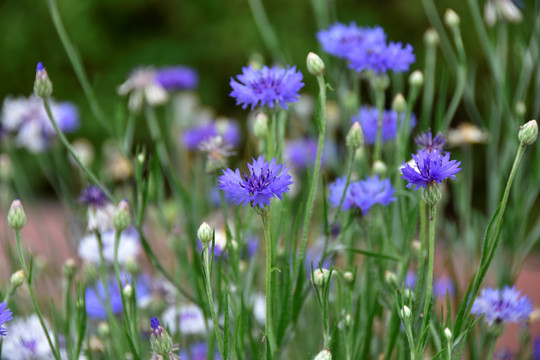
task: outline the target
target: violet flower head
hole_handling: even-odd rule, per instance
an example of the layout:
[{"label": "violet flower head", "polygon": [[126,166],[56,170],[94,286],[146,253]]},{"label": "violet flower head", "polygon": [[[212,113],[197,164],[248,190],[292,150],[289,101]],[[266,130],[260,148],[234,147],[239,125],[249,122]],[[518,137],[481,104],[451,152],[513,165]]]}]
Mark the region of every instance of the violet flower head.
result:
[{"label": "violet flower head", "polygon": [[345,211],[355,206],[355,200],[351,193],[351,188],[354,183],[350,183],[348,187],[346,187],[346,177],[337,178],[333,183],[332,182],[329,186],[330,193],[329,200],[334,207],[338,207],[344,192],[345,192],[345,196],[342,205],[341,210]]},{"label": "violet flower head", "polygon": [[395,192],[389,179],[384,179],[380,180],[378,176],[374,176],[360,181],[350,183],[346,190],[345,190],[346,180],[343,176],[330,185],[330,201],[335,207],[339,205],[343,192],[346,191],[342,206],[342,210],[346,210],[357,206],[365,216],[373,205],[378,204],[385,206],[396,200],[394,196]]},{"label": "violet flower head", "polygon": [[337,22],[326,30],[322,30],[317,33],[317,39],[321,44],[324,51],[337,57],[347,58],[351,52],[356,47],[360,47],[364,44],[384,43],[386,39],[386,35],[381,27],[376,27],[372,28],[366,27],[358,27],[353,21],[348,25]]},{"label": "violet flower head", "polygon": [[448,178],[455,179],[455,175],[461,170],[461,161],[450,160],[450,152],[443,155],[439,149],[431,151],[423,150],[419,150],[416,155],[412,154],[414,163],[412,166],[404,161],[402,169],[402,178],[407,181],[408,181],[407,188],[412,188],[414,185],[416,191],[421,187],[423,188],[434,183],[441,183]]},{"label": "violet flower head", "polygon": [[197,125],[191,128],[185,130],[182,135],[182,142],[187,149],[192,150],[196,150],[201,143],[218,135],[216,127],[213,122],[205,122]]},{"label": "violet flower head", "polygon": [[153,333],[155,337],[160,337],[164,329],[162,328],[160,323],[158,319],[154,317],[151,317],[150,321],[150,325],[152,329],[152,333]]},{"label": "violet flower head", "polygon": [[11,309],[7,308],[7,304],[5,302],[1,302],[0,305],[0,336],[6,336],[7,334],[7,329],[2,326],[3,325],[7,322],[11,320],[12,320],[12,314]]},{"label": "violet flower head", "polygon": [[270,205],[270,201],[274,196],[282,200],[282,194],[290,191],[288,186],[293,183],[286,167],[282,164],[276,165],[276,160],[272,159],[270,163],[266,162],[261,154],[257,160],[253,159],[253,164],[247,164],[250,172],[249,176],[246,172],[240,173],[239,169],[233,170],[229,169],[223,170],[223,174],[219,178],[219,188],[225,192],[226,197],[237,204],[242,203],[245,207],[248,203],[253,207],[257,206],[262,209],[266,205]]},{"label": "violet flower head", "polygon": [[[362,106],[359,111],[358,114],[352,117],[352,123],[357,122],[361,125],[365,143],[371,145],[375,144],[377,140],[378,124],[379,111],[376,107]],[[398,124],[400,129],[404,119],[398,119],[398,113],[393,110],[384,110],[383,112],[382,119],[381,138],[383,142],[391,141],[396,138],[398,130]],[[416,117],[412,113],[409,122],[411,129],[416,125]]]},{"label": "violet flower head", "polygon": [[198,84],[198,76],[197,72],[193,69],[189,67],[183,66],[172,66],[161,68],[156,70],[155,75],[155,81],[168,91],[172,91],[190,89],[196,88]]},{"label": "violet flower head", "polygon": [[455,286],[453,281],[450,277],[446,276],[442,276],[435,281],[433,285],[433,291],[436,298],[442,299],[446,299],[447,295],[451,298],[455,295]]},{"label": "violet flower head", "polygon": [[90,207],[99,208],[108,205],[109,201],[106,196],[101,189],[97,186],[90,185],[85,189],[81,193],[78,200],[81,203]]},{"label": "violet flower head", "polygon": [[372,71],[377,74],[381,73],[385,73],[389,71],[398,72],[404,72],[409,70],[411,64],[415,62],[415,57],[412,46],[409,43],[404,46],[399,41],[398,43],[390,42],[387,44],[383,42],[381,43],[373,42],[375,43],[366,43],[361,46],[353,48],[347,57],[350,62],[349,67],[357,72],[368,71]]},{"label": "violet flower head", "polygon": [[[316,159],[318,148],[318,144],[316,139],[310,138],[306,138],[304,139],[298,139],[292,140],[287,142],[285,146],[285,156],[287,160],[287,163],[292,165],[293,167],[303,169],[314,166]],[[321,166],[325,166],[322,164],[326,161],[324,152],[321,157]]]},{"label": "violet flower head", "polygon": [[[189,349],[183,349],[180,353],[180,358],[183,360],[204,360],[208,359],[208,344],[205,342],[201,342],[190,346]],[[217,360],[221,360],[221,356],[217,350],[214,355],[211,359]]]},{"label": "violet flower head", "polygon": [[417,146],[424,150],[430,151],[437,150],[437,149],[442,150],[446,144],[446,139],[443,134],[439,132],[434,138],[431,131],[426,131],[416,136],[414,140]]},{"label": "violet flower head", "polygon": [[484,314],[484,320],[489,326],[501,323],[505,324],[510,322],[519,323],[525,323],[534,309],[528,297],[521,296],[521,292],[512,287],[505,286],[503,290],[489,288],[482,290],[479,297],[477,297],[471,309],[471,313],[478,315]]},{"label": "violet flower head", "polygon": [[298,92],[305,85],[302,83],[303,77],[301,72],[297,71],[295,66],[286,69],[275,67],[269,68],[266,66],[259,70],[255,70],[252,66],[242,68],[242,74],[237,76],[237,80],[231,78],[230,84],[233,90],[229,95],[235,98],[237,105],[241,105],[244,110],[250,105],[252,109],[257,106],[273,108],[277,106],[288,110],[288,103],[298,102],[299,96]]}]

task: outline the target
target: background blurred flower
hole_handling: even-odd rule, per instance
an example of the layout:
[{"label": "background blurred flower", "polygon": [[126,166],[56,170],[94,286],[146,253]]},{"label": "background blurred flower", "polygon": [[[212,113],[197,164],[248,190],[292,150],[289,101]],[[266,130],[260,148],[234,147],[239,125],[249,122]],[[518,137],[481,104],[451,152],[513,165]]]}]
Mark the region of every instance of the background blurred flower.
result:
[{"label": "background blurred flower", "polygon": [[12,319],[12,315],[11,311],[8,307],[7,309],[7,305],[5,302],[1,302],[3,303],[0,303],[0,336],[5,336],[7,335],[7,331],[5,327],[3,327],[4,324]]},{"label": "background blurred flower", "polygon": [[156,79],[156,70],[150,67],[142,67],[133,70],[126,81],[119,86],[117,90],[118,94],[124,96],[129,94],[128,108],[134,112],[140,111],[145,103],[150,106],[160,105],[165,103],[169,97],[166,90]]},{"label": "background blurred flower", "polygon": [[183,66],[171,66],[157,69],[155,73],[155,81],[168,91],[191,89],[196,88],[198,84],[198,76],[197,72],[193,69],[189,67]]},{"label": "background blurred flower", "polygon": [[113,216],[116,210],[115,206],[108,200],[106,196],[98,186],[90,185],[82,191],[78,199],[80,203],[85,205],[88,207],[87,216],[88,223],[87,228],[90,231],[98,230],[103,233],[109,230],[113,229]]},{"label": "background blurred flower", "polygon": [[[138,233],[132,226],[126,230],[122,232],[119,240],[118,257],[118,263],[121,265],[125,265],[128,260],[136,259],[141,249]],[[80,258],[86,261],[91,262],[97,265],[100,264],[100,258],[98,241],[96,235],[92,233],[87,235],[81,239],[78,248],[78,253]],[[103,246],[103,253],[104,259],[107,264],[112,266],[114,263],[114,254],[115,232],[114,230],[110,230],[101,234],[101,238]]]},{"label": "background blurred flower", "polygon": [[[189,348],[181,350],[180,355],[181,360],[208,360],[208,345],[206,342],[202,342],[190,346]],[[215,351],[214,357],[210,357],[210,359],[221,360],[221,357],[218,351]]]},{"label": "background blurred flower", "polygon": [[[183,335],[206,334],[206,329],[205,318],[201,309],[197,306],[193,304],[188,304],[180,307],[175,305],[168,308],[162,315],[162,321],[166,328],[170,329],[171,333],[175,333],[178,332]],[[212,326],[209,322],[207,326]]]},{"label": "background blurred flower", "polygon": [[[54,359],[45,334],[42,328],[39,320],[36,314],[33,314],[26,319],[18,318],[10,322],[9,331],[9,336],[3,338],[2,349],[2,359],[9,360],[31,360],[29,359],[45,360]],[[51,339],[54,334],[50,333]]]},{"label": "background blurred flower", "polygon": [[326,30],[322,30],[317,33],[317,39],[321,44],[324,51],[332,55],[343,58],[347,58],[351,53],[354,48],[366,46],[369,44],[377,44],[384,43],[386,39],[386,35],[381,27],[368,28],[370,27],[358,27],[355,22],[351,22],[348,26],[342,23],[336,22]]},{"label": "background blurred flower", "polygon": [[[380,180],[377,174],[373,177],[369,177],[364,180],[349,183],[342,206],[342,210],[347,210],[354,206],[358,207],[365,216],[373,205],[378,203],[385,206],[396,200],[394,196],[395,191],[389,179]],[[330,185],[330,202],[335,206],[339,206],[343,192],[345,191],[346,179],[344,178],[337,179],[334,183]]]},{"label": "background blurred flower", "polygon": [[[357,122],[361,125],[365,142],[371,145],[376,143],[378,130],[378,122],[379,112],[377,108],[368,106],[362,106],[359,111],[358,114],[352,117],[352,123]],[[398,115],[396,111],[392,110],[383,110],[382,120],[381,137],[383,142],[390,141],[396,138],[398,130]],[[416,117],[412,113],[409,122],[411,129],[416,125]],[[399,119],[399,129],[401,126],[404,119]]]},{"label": "background blurred flower", "polygon": [[471,309],[471,313],[478,315],[484,314],[484,321],[489,325],[502,322],[506,324],[511,322],[520,323],[527,321],[533,310],[530,300],[525,296],[521,296],[521,292],[512,287],[505,286],[503,290],[488,288],[481,291],[480,296],[476,298],[474,303]]}]

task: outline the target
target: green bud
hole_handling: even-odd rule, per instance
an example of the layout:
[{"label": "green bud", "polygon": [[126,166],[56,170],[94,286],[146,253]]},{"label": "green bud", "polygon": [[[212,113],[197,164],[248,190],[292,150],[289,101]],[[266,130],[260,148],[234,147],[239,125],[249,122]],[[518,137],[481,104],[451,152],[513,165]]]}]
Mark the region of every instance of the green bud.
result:
[{"label": "green bud", "polygon": [[133,296],[133,289],[131,285],[130,284],[126,284],[123,289],[123,293],[126,298],[132,298]]},{"label": "green bud", "polygon": [[255,121],[253,127],[253,131],[256,137],[260,139],[266,139],[268,132],[268,116],[262,112],[259,112],[256,116]]},{"label": "green bud", "polygon": [[325,65],[322,59],[316,54],[312,52],[310,52],[307,57],[307,65],[308,71],[312,74],[316,76],[321,76],[325,74]]},{"label": "green bud", "polygon": [[139,264],[136,259],[132,258],[128,258],[125,262],[124,266],[127,271],[132,274],[137,274],[140,272],[140,268]]},{"label": "green bud", "polygon": [[169,358],[169,354],[175,349],[175,347],[172,342],[172,338],[162,326],[156,318],[151,318],[151,326],[152,330],[150,338],[152,352],[155,354],[160,355],[166,358]]},{"label": "green bud", "polygon": [[398,93],[394,98],[394,99],[392,103],[392,109],[398,113],[402,113],[406,111],[407,109],[407,103],[404,97],[401,93]]},{"label": "green bud", "polygon": [[23,270],[19,270],[11,275],[10,282],[10,286],[14,289],[15,289],[22,285],[25,279],[25,274]]},{"label": "green bud", "polygon": [[424,37],[424,43],[428,46],[435,46],[439,44],[440,39],[438,34],[436,30],[432,28],[430,28],[425,32]]},{"label": "green bud", "polygon": [[119,203],[113,218],[113,222],[114,228],[118,231],[123,231],[129,226],[131,222],[128,203],[126,199],[124,199]]},{"label": "green bud", "polygon": [[197,235],[200,240],[205,246],[212,241],[213,235],[213,230],[211,226],[207,223],[203,222],[200,226],[197,232]]},{"label": "green bud", "polygon": [[405,319],[409,319],[411,315],[411,311],[409,307],[405,305],[404,305],[401,311],[400,312],[401,317]]},{"label": "green bud", "polygon": [[417,70],[414,70],[409,77],[409,82],[410,86],[415,87],[420,87],[423,85],[424,81],[423,73],[421,71]]},{"label": "green bud", "polygon": [[420,259],[422,256],[422,247],[420,241],[416,240],[413,240],[411,244],[411,251],[413,255],[414,256],[418,259]]},{"label": "green bud", "polygon": [[426,204],[433,206],[437,204],[441,199],[442,198],[441,185],[435,182],[431,184],[429,184],[424,188],[422,190],[422,197]]},{"label": "green bud", "polygon": [[36,75],[34,85],[34,93],[39,97],[43,98],[47,98],[51,96],[53,90],[52,83],[49,77],[45,68],[41,62],[39,62],[36,69]]},{"label": "green bud", "polygon": [[444,330],[444,334],[447,340],[448,341],[450,342],[452,338],[452,333],[450,329],[449,328],[445,328]]},{"label": "green bud", "polygon": [[332,360],[332,355],[329,349],[324,349],[319,354],[318,353],[314,359],[315,360]]},{"label": "green bud", "polygon": [[518,101],[515,106],[515,111],[517,115],[521,117],[525,116],[526,112],[526,106],[524,102],[522,101]]},{"label": "green bud", "polygon": [[68,277],[72,277],[75,273],[77,269],[77,265],[74,259],[72,258],[68,258],[65,262],[63,266],[63,270],[64,274]]},{"label": "green bud", "polygon": [[519,140],[523,146],[532,144],[536,141],[538,134],[538,126],[536,120],[531,120],[525,124],[520,126],[520,129],[518,135]]},{"label": "green bud", "polygon": [[456,27],[460,25],[460,19],[456,12],[451,9],[447,9],[444,15],[444,20],[447,26],[451,27]]},{"label": "green bud", "polygon": [[387,173],[387,167],[385,163],[379,160],[376,160],[373,164],[373,173],[382,177],[384,177]]},{"label": "green bud", "polygon": [[343,275],[344,279],[348,282],[351,283],[354,281],[354,274],[352,272],[348,271],[346,271]]},{"label": "green bud", "polygon": [[354,122],[349,131],[346,137],[346,146],[354,150],[355,150],[359,148],[363,145],[364,141],[363,131],[362,130],[361,126],[358,122]]},{"label": "green bud", "polygon": [[8,224],[11,228],[15,230],[19,230],[23,228],[26,222],[26,215],[23,208],[22,204],[19,199],[15,199],[12,203],[8,213]]},{"label": "green bud", "polygon": [[371,86],[376,90],[382,91],[386,90],[389,86],[390,82],[389,76],[385,74],[377,74],[379,75],[374,75],[371,79]]},{"label": "green bud", "polygon": [[83,268],[83,272],[85,279],[87,283],[94,283],[98,278],[98,271],[95,265],[91,263],[86,263]]},{"label": "green bud", "polygon": [[384,278],[386,283],[392,286],[397,287],[397,276],[394,272],[387,270],[385,273]]},{"label": "green bud", "polygon": [[110,334],[110,330],[109,325],[105,322],[100,322],[98,326],[98,334],[103,338],[107,338]]},{"label": "green bud", "polygon": [[322,269],[318,268],[313,271],[313,283],[316,287],[320,288],[324,287],[325,283],[328,282],[330,276],[330,272],[326,269]]}]

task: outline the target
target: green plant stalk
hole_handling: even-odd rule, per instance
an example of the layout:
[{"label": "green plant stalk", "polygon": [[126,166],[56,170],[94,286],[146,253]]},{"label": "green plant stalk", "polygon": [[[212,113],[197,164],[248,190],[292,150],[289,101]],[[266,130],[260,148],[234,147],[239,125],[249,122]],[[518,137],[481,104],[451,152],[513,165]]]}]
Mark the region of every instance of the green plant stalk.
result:
[{"label": "green plant stalk", "polygon": [[374,149],[373,158],[373,162],[380,160],[381,155],[382,139],[382,126],[384,106],[385,96],[384,90],[380,89],[375,89],[375,98],[376,106],[378,111],[377,130],[377,137]]},{"label": "green plant stalk", "polygon": [[267,16],[261,0],[248,0],[249,6],[256,25],[262,37],[263,41],[265,45],[272,55],[273,60],[277,62],[282,62],[285,60],[280,48],[278,39]]},{"label": "green plant stalk", "polygon": [[428,313],[430,310],[430,304],[432,300],[433,294],[433,282],[434,260],[435,235],[436,219],[436,205],[428,204],[429,215],[428,222],[429,226],[428,249],[428,274],[426,280],[426,293],[424,299],[424,305],[422,326],[422,330],[420,334],[429,326],[429,318]]},{"label": "green plant stalk", "polygon": [[90,105],[90,108],[94,116],[107,131],[109,133],[111,133],[111,127],[99,105],[84,69],[81,59],[70,40],[62,22],[58,8],[55,0],[48,0],[49,11],[54,25],[63,46],[73,67],[74,70],[80,84]]},{"label": "green plant stalk", "polygon": [[82,162],[65,136],[59,128],[55,119],[52,113],[51,106],[50,108],[49,98],[42,98],[44,107],[49,118],[60,140],[64,146],[75,160],[80,167],[84,172],[96,186],[98,186],[111,202],[117,203],[115,198],[103,184],[99,180],[95,174],[84,164]]},{"label": "green plant stalk", "polygon": [[[205,285],[209,308],[211,315],[213,326],[214,331],[218,344],[219,349],[222,359],[226,359],[224,349],[223,339],[220,332],[219,327],[219,323],[216,315],[214,302],[212,290],[211,277],[210,254],[210,248],[208,243],[204,244],[203,254],[205,278]],[[229,336],[226,333],[225,336]]]},{"label": "green plant stalk", "polygon": [[20,261],[24,271],[31,298],[32,303],[35,311],[40,323],[46,338],[55,360],[61,360],[60,353],[59,355],[58,349],[56,349],[52,341],[47,327],[44,321],[40,310],[38,305],[33,286],[32,281],[32,274],[29,273],[26,263],[22,246],[21,235],[21,229],[15,229],[15,235],[18,252]]},{"label": "green plant stalk", "polygon": [[265,237],[266,257],[265,291],[266,313],[265,333],[267,339],[266,344],[270,347],[270,351],[266,352],[270,354],[270,360],[274,358],[274,355],[277,349],[277,346],[274,334],[272,312],[273,308],[272,303],[272,256],[273,244],[270,232],[270,217],[269,219],[270,210],[269,209],[261,211],[261,218]]},{"label": "green plant stalk", "polygon": [[488,350],[486,353],[486,360],[490,360],[493,358],[495,347],[497,340],[498,337],[494,335],[488,335]]},{"label": "green plant stalk", "polygon": [[71,292],[70,292],[72,284],[74,274],[70,273],[66,277],[64,281],[63,288],[63,298],[65,317],[65,324],[64,329],[66,336],[66,349],[69,359],[77,359],[77,357],[74,357],[73,350],[73,346],[71,332]]},{"label": "green plant stalk", "polygon": [[324,143],[326,124],[326,84],[323,76],[319,75],[317,78],[319,89],[318,107],[317,116],[319,132],[317,154],[311,182],[308,192],[308,198],[306,204],[304,219],[302,227],[302,234],[300,248],[295,266],[294,277],[298,278],[300,267],[304,262],[307,248],[307,244],[314,204],[315,197],[319,180],[319,176],[321,164],[321,159]]},{"label": "green plant stalk", "polygon": [[446,353],[447,357],[447,360],[452,360],[452,343],[451,339],[449,340],[447,340],[447,349]]},{"label": "green plant stalk", "polygon": [[435,92],[434,89],[435,85],[436,51],[437,49],[435,45],[429,45],[426,49],[425,66],[424,70],[425,78],[425,82],[423,95],[422,100],[422,114],[421,129],[427,128],[431,118],[432,111],[433,105],[433,101]]},{"label": "green plant stalk", "polygon": [[[355,149],[349,148],[348,149],[347,165],[346,176],[346,184],[345,189],[340,199],[340,201],[330,227],[332,229],[335,225],[342,210],[342,206],[346,195],[346,190],[350,184],[350,182],[352,175],[352,170],[354,161]],[[322,253],[325,254],[326,252],[327,244],[325,244],[325,251]]]},{"label": "green plant stalk", "polygon": [[445,131],[449,126],[451,122],[465,91],[467,70],[466,58],[461,34],[458,25],[451,28],[453,36],[458,55],[457,76],[457,81],[455,90],[452,98],[445,115],[443,125],[440,130]]}]

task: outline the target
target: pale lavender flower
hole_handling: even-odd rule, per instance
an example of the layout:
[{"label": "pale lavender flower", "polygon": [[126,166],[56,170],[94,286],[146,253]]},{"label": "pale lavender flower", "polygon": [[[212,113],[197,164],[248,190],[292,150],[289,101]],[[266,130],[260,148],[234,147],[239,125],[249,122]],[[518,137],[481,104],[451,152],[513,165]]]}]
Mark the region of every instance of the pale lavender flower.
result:
[{"label": "pale lavender flower", "polygon": [[350,62],[349,67],[357,72],[368,71],[370,70],[377,74],[389,71],[398,72],[404,72],[409,70],[411,64],[415,62],[415,57],[412,46],[409,43],[404,46],[400,43],[389,42],[388,44],[380,43],[365,44],[359,47],[353,48],[347,57]]},{"label": "pale lavender flower", "polygon": [[[45,333],[44,333],[37,315],[34,314],[27,318],[18,318],[10,322],[9,331],[9,336],[4,337],[2,341],[2,359],[7,360],[28,360],[32,359],[43,360],[54,360],[54,357],[49,346]],[[66,358],[65,352],[61,351],[62,358]],[[55,335],[49,333],[51,338]]]},{"label": "pale lavender flower", "polygon": [[168,91],[172,91],[190,89],[197,87],[198,83],[198,76],[197,72],[193,69],[189,67],[183,66],[172,66],[156,69],[155,76],[156,82]]},{"label": "pale lavender flower", "polygon": [[453,281],[450,277],[446,276],[442,276],[435,281],[433,285],[433,290],[435,297],[442,299],[446,299],[447,295],[451,298],[454,296],[455,292],[455,286]]},{"label": "pale lavender flower", "polygon": [[[205,341],[200,343],[197,343],[184,350],[180,351],[180,358],[183,360],[208,360],[208,345]],[[218,351],[214,351],[214,356],[209,358],[215,360],[221,360],[221,357]]]},{"label": "pale lavender flower", "polygon": [[113,218],[117,208],[108,200],[106,196],[99,187],[90,185],[86,189],[82,191],[78,201],[87,206],[88,206],[88,210],[87,214],[88,224],[87,229],[90,231],[98,230],[103,233],[109,230],[113,229]]},{"label": "pale lavender flower", "polygon": [[[358,114],[352,117],[352,123],[357,122],[361,125],[365,143],[371,145],[375,144],[377,140],[378,128],[378,122],[379,112],[377,108],[368,106],[362,106],[359,111]],[[381,138],[382,142],[392,141],[396,138],[398,131],[398,124],[401,131],[403,120],[403,118],[398,120],[398,113],[393,110],[384,110],[382,116]],[[411,118],[409,120],[409,125],[412,130],[416,124],[416,118],[414,114],[411,114]]]},{"label": "pale lavender flower", "polygon": [[[318,143],[316,139],[312,138],[304,138],[300,139],[296,139],[285,142],[285,157],[288,164],[297,169],[306,169],[314,166],[316,160],[318,148]],[[324,145],[321,157],[321,166],[323,169],[333,155],[333,145],[328,143]]]},{"label": "pale lavender flower", "polygon": [[489,325],[504,323],[504,324],[512,322],[522,324],[528,320],[533,310],[532,304],[527,296],[521,296],[521,292],[512,287],[505,286],[503,290],[488,288],[482,290],[479,297],[476,298],[471,309],[471,313],[477,315],[484,314],[484,321]]},{"label": "pale lavender flower", "polygon": [[139,112],[145,103],[146,105],[153,106],[164,104],[169,98],[167,90],[156,80],[156,69],[149,67],[141,67],[133,70],[126,81],[118,87],[117,91],[119,95],[125,96],[129,94],[128,108],[134,112]]},{"label": "pale lavender flower", "polygon": [[345,190],[345,197],[342,206],[342,210],[346,210],[357,206],[365,216],[374,204],[379,204],[386,206],[391,202],[396,200],[394,196],[395,191],[393,188],[389,179],[380,180],[378,176],[369,177],[364,180],[353,182],[345,189],[346,181],[345,177],[337,179],[334,183],[330,184],[330,195],[329,199],[333,206],[338,206],[342,196]]},{"label": "pale lavender flower", "polygon": [[[138,233],[135,228],[131,227],[121,233],[119,241],[118,254],[118,261],[119,265],[125,265],[128,261],[136,259],[140,252],[141,247]],[[98,241],[95,234],[89,234],[82,238],[78,246],[78,253],[80,258],[96,265],[100,265],[100,258]],[[101,234],[101,238],[103,246],[103,254],[105,262],[111,266],[114,264],[114,260],[115,230],[110,230]]]}]

